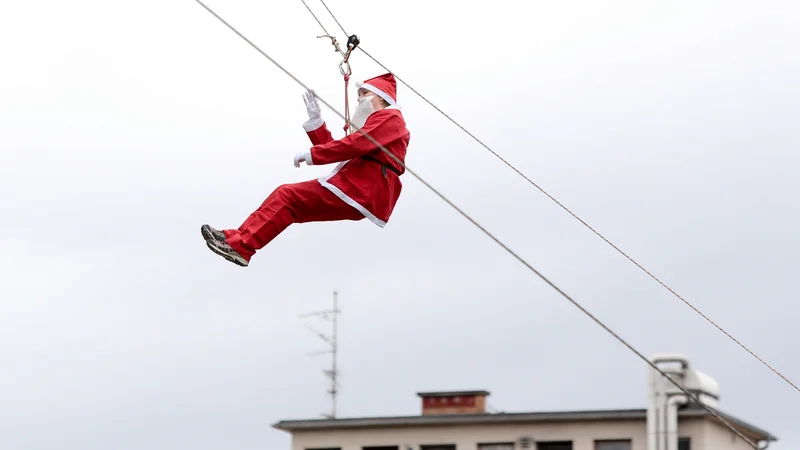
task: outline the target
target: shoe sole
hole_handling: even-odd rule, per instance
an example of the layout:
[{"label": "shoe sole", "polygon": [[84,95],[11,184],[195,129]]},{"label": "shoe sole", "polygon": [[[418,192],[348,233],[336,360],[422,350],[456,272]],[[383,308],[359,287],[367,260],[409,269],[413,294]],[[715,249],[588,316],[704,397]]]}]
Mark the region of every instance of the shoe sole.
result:
[{"label": "shoe sole", "polygon": [[220,250],[211,243],[213,242],[207,240],[206,243],[208,248],[213,252],[227,260],[242,267],[247,267],[248,263],[244,261],[234,257]]}]

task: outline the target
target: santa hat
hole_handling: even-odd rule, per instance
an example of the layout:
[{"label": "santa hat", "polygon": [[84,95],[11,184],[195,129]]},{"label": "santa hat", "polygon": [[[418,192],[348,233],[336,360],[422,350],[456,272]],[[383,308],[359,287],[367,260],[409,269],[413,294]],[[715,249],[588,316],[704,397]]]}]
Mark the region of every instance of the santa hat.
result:
[{"label": "santa hat", "polygon": [[388,73],[360,82],[355,83],[357,89],[365,89],[374,93],[383,99],[392,106],[397,106],[396,93],[396,82],[394,77],[391,73]]}]

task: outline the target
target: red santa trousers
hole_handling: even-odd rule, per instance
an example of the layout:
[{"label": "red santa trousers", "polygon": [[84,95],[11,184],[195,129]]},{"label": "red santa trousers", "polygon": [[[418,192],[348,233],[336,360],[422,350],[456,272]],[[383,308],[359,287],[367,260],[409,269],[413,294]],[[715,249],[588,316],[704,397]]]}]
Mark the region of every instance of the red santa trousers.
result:
[{"label": "red santa trousers", "polygon": [[249,261],[256,251],[264,247],[293,223],[348,220],[358,221],[365,218],[360,212],[337,197],[316,180],[282,185],[275,189],[253,213],[235,230],[224,230],[227,243],[243,257]]}]

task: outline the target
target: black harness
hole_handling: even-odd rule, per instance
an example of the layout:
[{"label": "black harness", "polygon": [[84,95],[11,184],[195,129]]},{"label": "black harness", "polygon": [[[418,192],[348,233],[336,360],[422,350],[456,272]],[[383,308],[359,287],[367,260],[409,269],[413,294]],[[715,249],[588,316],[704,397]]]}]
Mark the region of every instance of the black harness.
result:
[{"label": "black harness", "polygon": [[371,156],[365,155],[360,158],[365,160],[374,162],[380,164],[382,167],[382,171],[384,178],[387,178],[387,170],[392,172],[399,176],[401,175],[399,170],[392,166],[388,164],[382,162]]}]

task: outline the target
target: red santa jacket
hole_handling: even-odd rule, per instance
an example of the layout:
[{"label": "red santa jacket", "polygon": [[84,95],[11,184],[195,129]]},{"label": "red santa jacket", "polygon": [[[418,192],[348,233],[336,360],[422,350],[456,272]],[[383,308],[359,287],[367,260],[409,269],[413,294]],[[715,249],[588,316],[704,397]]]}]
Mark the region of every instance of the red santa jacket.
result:
[{"label": "red santa jacket", "polygon": [[[384,227],[388,221],[402,190],[400,175],[404,172],[404,168],[360,132],[355,132],[339,140],[334,140],[323,121],[304,126],[313,146],[310,151],[311,161],[306,162],[311,165],[321,165],[339,162],[329,175],[319,178],[320,184],[332,192],[339,198],[359,211],[367,218],[380,227]],[[405,164],[406,151],[411,137],[399,108],[391,106],[371,113],[361,130],[383,146]]]}]

